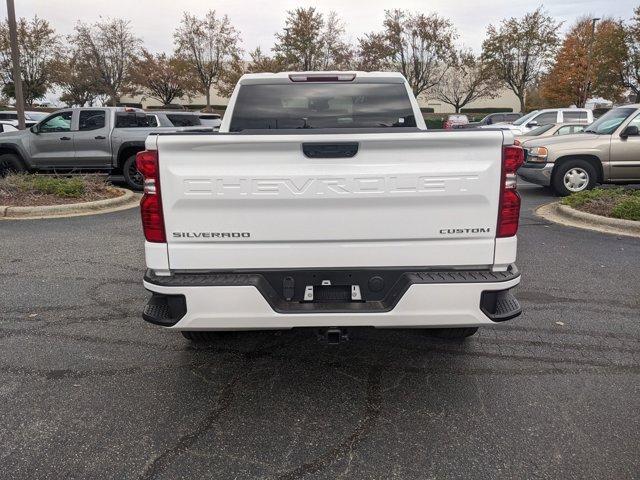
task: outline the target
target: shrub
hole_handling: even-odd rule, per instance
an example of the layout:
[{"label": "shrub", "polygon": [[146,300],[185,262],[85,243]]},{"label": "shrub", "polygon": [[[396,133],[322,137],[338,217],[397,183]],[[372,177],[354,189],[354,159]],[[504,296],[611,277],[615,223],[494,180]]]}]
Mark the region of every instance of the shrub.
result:
[{"label": "shrub", "polygon": [[425,118],[425,123],[428,129],[441,129],[443,124],[443,120],[440,118]]},{"label": "shrub", "polygon": [[631,220],[640,221],[640,195],[630,195],[625,198],[615,205],[612,211],[611,216],[615,218]]},{"label": "shrub", "polygon": [[76,198],[82,196],[85,191],[85,186],[83,181],[79,178],[53,177],[42,176],[25,176],[20,188],[24,191],[33,191],[45,194],[51,194],[62,197]]},{"label": "shrub", "polygon": [[580,192],[574,193],[562,199],[562,203],[573,208],[577,208],[591,202],[605,198],[609,198],[621,195],[625,191],[621,188],[615,189],[599,189],[587,190]]},{"label": "shrub", "polygon": [[623,219],[640,221],[640,190],[633,190],[620,187],[618,188],[601,188],[575,193],[563,199],[562,203],[571,207],[594,214]]}]

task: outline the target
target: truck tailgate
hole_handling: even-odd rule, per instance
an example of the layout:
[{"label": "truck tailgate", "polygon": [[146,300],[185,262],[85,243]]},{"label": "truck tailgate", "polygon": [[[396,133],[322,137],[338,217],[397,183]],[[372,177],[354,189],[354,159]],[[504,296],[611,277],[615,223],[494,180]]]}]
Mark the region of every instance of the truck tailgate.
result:
[{"label": "truck tailgate", "polygon": [[[160,181],[170,269],[209,270],[330,267],[479,266],[493,264],[500,185],[503,135],[500,131],[457,131],[453,132],[398,132],[339,135],[331,134],[243,135],[238,134],[198,135],[162,135],[149,138],[147,145],[157,144],[160,169]],[[355,155],[326,158],[333,152],[345,152],[357,148]]]}]

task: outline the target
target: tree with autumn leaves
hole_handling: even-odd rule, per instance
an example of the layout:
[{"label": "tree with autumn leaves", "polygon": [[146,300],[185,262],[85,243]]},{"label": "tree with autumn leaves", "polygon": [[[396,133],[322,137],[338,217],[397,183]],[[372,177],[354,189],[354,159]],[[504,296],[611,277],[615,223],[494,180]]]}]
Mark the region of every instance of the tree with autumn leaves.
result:
[{"label": "tree with autumn leaves", "polygon": [[610,19],[600,20],[595,26],[590,18],[582,18],[575,23],[566,36],[556,56],[552,67],[541,83],[541,97],[549,105],[564,106],[575,105],[583,108],[588,98],[601,97],[614,101],[619,101],[626,89],[619,77],[627,52],[624,29],[621,23]]},{"label": "tree with autumn leaves", "polygon": [[[489,26],[480,54],[456,47],[458,35],[451,21],[437,14],[396,9],[386,11],[380,28],[355,39],[348,37],[345,21],[334,12],[322,12],[314,7],[289,10],[280,30],[275,32],[273,47],[264,49],[258,48],[246,54],[241,47],[241,34],[227,16],[211,11],[199,17],[186,13],[173,35],[175,50],[169,53],[147,52],[130,23],[122,19],[103,19],[92,24],[78,23],[73,34],[64,40],[43,19],[19,20],[24,90],[28,105],[44,96],[49,88],[56,87],[67,104],[117,103],[122,95],[137,93],[166,105],[199,94],[205,96],[210,107],[212,89],[224,96],[230,96],[241,74],[252,72],[275,72],[291,70],[376,70],[399,71],[405,76],[415,95],[438,99],[458,110],[479,98],[495,98],[501,89],[508,88],[519,98],[523,111],[534,104],[541,106],[583,105],[590,96],[601,96],[615,101],[630,90],[640,98],[640,6],[629,21],[606,19],[597,23],[593,32],[589,18],[579,19],[562,39],[559,34],[562,25],[541,8]],[[6,26],[0,23],[0,77],[5,95],[13,95]]]}]

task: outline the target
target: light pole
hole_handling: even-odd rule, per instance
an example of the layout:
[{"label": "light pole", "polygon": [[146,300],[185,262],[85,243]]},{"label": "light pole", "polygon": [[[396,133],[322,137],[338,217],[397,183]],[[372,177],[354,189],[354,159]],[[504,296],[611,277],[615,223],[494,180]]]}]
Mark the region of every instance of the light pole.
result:
[{"label": "light pole", "polygon": [[593,46],[595,38],[595,28],[596,22],[601,18],[591,18],[591,35],[587,55],[587,62],[586,75],[583,93],[584,97],[584,101],[582,107],[585,106],[588,99],[589,93],[589,89],[591,77],[591,71],[593,50]]},{"label": "light pole", "polygon": [[24,100],[22,88],[20,60],[19,47],[17,33],[17,29],[15,13],[14,0],[7,0],[7,13],[11,51],[11,55],[13,67],[13,77],[16,111],[17,109],[18,123],[18,129],[25,129]]}]

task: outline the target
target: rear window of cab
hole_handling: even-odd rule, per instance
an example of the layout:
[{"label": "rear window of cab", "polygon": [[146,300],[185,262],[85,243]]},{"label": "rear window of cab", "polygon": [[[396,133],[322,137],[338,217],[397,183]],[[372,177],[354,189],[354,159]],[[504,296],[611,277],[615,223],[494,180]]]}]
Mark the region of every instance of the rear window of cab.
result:
[{"label": "rear window of cab", "polygon": [[289,129],[344,128],[415,127],[416,123],[411,102],[404,84],[330,83],[310,83],[268,84],[244,85],[240,88],[232,116],[230,130],[234,132],[250,129]]}]

